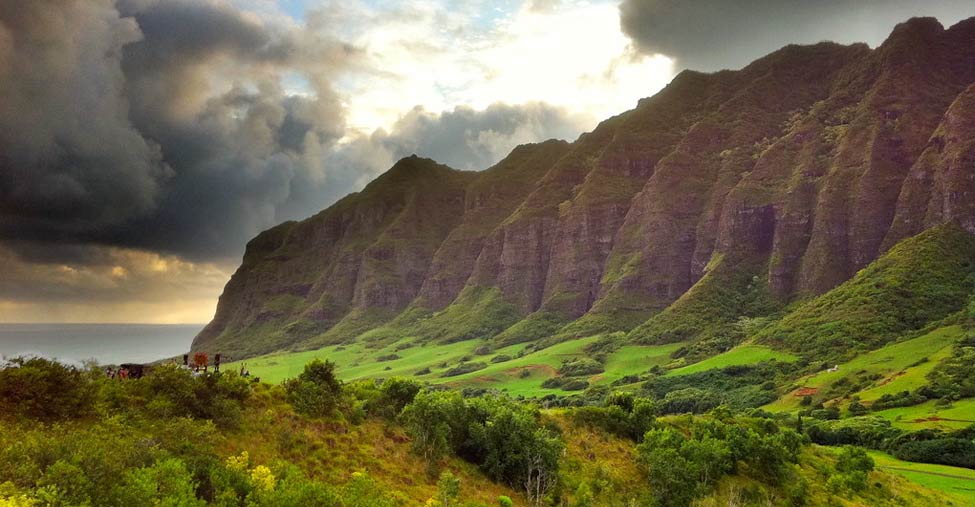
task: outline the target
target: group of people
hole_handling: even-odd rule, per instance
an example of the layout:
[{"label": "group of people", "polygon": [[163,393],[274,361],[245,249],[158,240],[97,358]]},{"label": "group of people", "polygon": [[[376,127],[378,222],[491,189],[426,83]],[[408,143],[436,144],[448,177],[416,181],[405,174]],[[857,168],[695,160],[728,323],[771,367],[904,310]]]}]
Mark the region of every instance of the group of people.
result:
[{"label": "group of people", "polygon": [[114,380],[117,379],[121,380],[125,380],[129,378],[129,372],[128,368],[121,367],[117,368],[107,367],[105,371],[107,377]]}]

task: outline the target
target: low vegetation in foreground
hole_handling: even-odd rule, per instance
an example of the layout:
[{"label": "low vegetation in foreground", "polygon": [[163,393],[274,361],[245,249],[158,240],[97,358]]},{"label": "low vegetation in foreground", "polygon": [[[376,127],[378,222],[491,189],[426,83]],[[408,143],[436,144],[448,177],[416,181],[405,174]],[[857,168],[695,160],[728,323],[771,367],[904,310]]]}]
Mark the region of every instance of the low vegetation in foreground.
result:
[{"label": "low vegetation in foreground", "polygon": [[229,371],[198,374],[172,365],[156,366],[142,379],[110,379],[99,369],[81,369],[37,358],[10,360],[0,372],[0,506],[18,506],[339,506],[649,506],[672,507],[720,505],[962,505],[959,498],[939,493],[878,469],[875,460],[858,447],[827,448],[811,444],[803,419],[756,410],[735,410],[724,403],[701,414],[664,415],[665,407],[650,397],[624,392],[589,393],[586,402],[573,407],[551,409],[498,394],[469,395],[404,377],[341,383],[331,362],[312,361],[301,373],[279,385],[254,382]]}]

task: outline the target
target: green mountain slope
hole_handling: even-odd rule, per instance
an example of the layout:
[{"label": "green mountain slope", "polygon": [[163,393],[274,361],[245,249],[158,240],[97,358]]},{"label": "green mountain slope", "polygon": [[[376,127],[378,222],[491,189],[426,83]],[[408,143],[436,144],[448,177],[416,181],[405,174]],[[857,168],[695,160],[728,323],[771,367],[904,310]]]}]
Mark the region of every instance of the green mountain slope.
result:
[{"label": "green mountain slope", "polygon": [[801,305],[756,335],[759,341],[784,347],[816,358],[825,359],[853,355],[860,351],[873,349],[892,341],[907,331],[916,330],[962,309],[975,289],[975,237],[957,225],[949,223],[931,229],[900,243],[845,283],[825,294]]}]

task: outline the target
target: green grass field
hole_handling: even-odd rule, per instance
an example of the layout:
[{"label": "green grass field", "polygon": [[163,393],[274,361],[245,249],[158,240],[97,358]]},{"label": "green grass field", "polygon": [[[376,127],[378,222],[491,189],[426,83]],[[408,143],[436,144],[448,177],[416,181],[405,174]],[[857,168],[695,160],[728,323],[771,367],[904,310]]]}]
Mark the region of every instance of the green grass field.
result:
[{"label": "green grass field", "polygon": [[975,470],[941,465],[917,463],[902,461],[884,453],[876,451],[868,451],[878,469],[902,476],[922,486],[941,491],[959,500],[961,505],[971,506],[975,504]]},{"label": "green grass field", "polygon": [[[882,377],[860,395],[866,401],[874,400],[886,393],[913,389],[924,384],[926,374],[936,364],[938,359],[949,353],[952,345],[961,337],[962,331],[959,326],[949,326],[937,329],[920,337],[889,345],[871,352],[865,353],[846,363],[840,364],[838,371],[824,371],[799,379],[796,384],[798,388],[785,394],[779,400],[763,407],[769,410],[776,411],[798,410],[801,399],[797,394],[799,389],[824,390],[841,379],[848,377],[852,380],[858,375],[871,374],[878,374]],[[917,364],[924,358],[929,361]]]},{"label": "green grass field", "polygon": [[[520,344],[495,350],[486,355],[476,356],[473,350],[483,342],[469,341],[447,344],[434,344],[412,345],[408,338],[379,348],[370,348],[368,344],[358,343],[327,347],[313,351],[271,354],[224,365],[228,369],[239,370],[243,362],[251,374],[271,383],[277,383],[299,374],[307,363],[314,359],[330,359],[338,365],[338,375],[344,380],[399,376],[412,377],[433,383],[461,387],[475,386],[499,389],[514,396],[542,396],[549,393],[565,393],[557,389],[541,388],[542,382],[555,375],[564,360],[585,356],[584,348],[599,339],[598,335],[560,343],[539,351],[531,352],[518,357],[526,345]],[[664,365],[671,361],[670,355],[685,344],[676,343],[656,346],[626,345],[608,355],[606,363],[606,371],[589,379],[592,384],[605,385],[625,376],[642,374],[655,365]],[[442,377],[443,372],[458,364],[464,357],[473,362],[485,362],[487,367],[473,372],[451,377]],[[492,364],[490,359],[502,354],[512,356],[511,360]],[[396,359],[379,361],[380,356],[399,355]],[[431,372],[420,376],[415,373],[428,367]]]},{"label": "green grass field", "polygon": [[891,421],[894,426],[908,430],[933,429],[952,430],[965,428],[975,423],[975,399],[965,399],[954,402],[950,407],[937,407],[934,400],[916,406],[895,408],[876,412],[874,413]]},{"label": "green grass field", "polygon": [[760,362],[772,360],[790,362],[797,360],[796,356],[785,352],[777,351],[768,347],[759,345],[744,344],[723,353],[690,365],[673,370],[667,375],[685,375],[713,369],[731,366],[755,364]]}]

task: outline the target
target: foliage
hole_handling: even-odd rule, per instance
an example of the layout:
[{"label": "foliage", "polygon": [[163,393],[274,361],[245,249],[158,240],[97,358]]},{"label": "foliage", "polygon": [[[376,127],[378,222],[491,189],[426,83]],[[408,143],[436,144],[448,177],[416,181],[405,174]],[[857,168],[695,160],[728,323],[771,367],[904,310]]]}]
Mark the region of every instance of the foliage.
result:
[{"label": "foliage", "polygon": [[859,492],[867,487],[867,473],[874,469],[874,461],[862,448],[851,446],[846,446],[841,450],[836,463],[836,469],[837,473],[831,476],[827,484],[827,488],[835,493],[844,490]]},{"label": "foliage", "polygon": [[[796,367],[789,363],[773,361],[749,365],[736,365],[684,375],[653,376],[642,385],[642,392],[657,400],[662,414],[685,413],[703,413],[721,404],[725,404],[738,409],[758,407],[775,400],[778,396],[774,389],[774,384],[794,371]],[[765,388],[770,381],[772,389]]]},{"label": "foliage", "polygon": [[782,344],[791,349],[819,358],[850,356],[857,351],[877,348],[907,331],[921,329],[929,322],[937,321],[962,308],[975,286],[975,237],[956,224],[946,223],[903,241],[842,285],[798,307],[776,323],[758,332],[760,341]]},{"label": "foliage", "polygon": [[446,371],[440,376],[445,377],[453,377],[481,370],[487,368],[487,364],[483,362],[462,362]]},{"label": "foliage", "polygon": [[449,507],[455,503],[460,493],[460,480],[453,474],[449,471],[443,471],[440,476],[437,485],[437,499],[440,507]]},{"label": "foliage", "polygon": [[962,438],[945,437],[920,440],[913,440],[907,441],[893,449],[893,454],[898,458],[908,461],[939,464],[975,469],[975,442],[970,438]]},{"label": "foliage", "polygon": [[186,369],[168,364],[155,367],[142,379],[104,384],[101,390],[113,409],[120,410],[134,404],[143,407],[146,414],[152,417],[187,417],[212,420],[221,427],[230,428],[236,427],[240,421],[242,404],[250,394],[250,382],[231,371],[217,373],[210,372],[197,375]]},{"label": "foliage", "polygon": [[857,445],[881,450],[889,440],[899,436],[901,431],[893,427],[888,420],[875,416],[865,416],[836,420],[828,420],[809,422],[806,426],[806,431],[810,439],[815,443],[823,445]]},{"label": "foliage", "polygon": [[653,400],[645,398],[634,398],[630,393],[615,393],[607,398],[605,406],[600,407],[592,406],[581,407],[571,411],[570,416],[574,424],[599,428],[612,434],[638,442],[642,441],[644,434],[656,424],[657,407]]},{"label": "foliage", "polygon": [[303,372],[296,378],[288,380],[283,384],[289,401],[299,413],[315,417],[320,417],[328,415],[333,411],[337,403],[341,390],[341,385],[334,373],[335,364],[329,361],[314,360],[306,365]]},{"label": "foliage", "polygon": [[637,450],[640,461],[644,464],[653,495],[654,505],[670,507],[687,507],[696,499],[710,492],[724,475],[738,472],[750,474],[777,484],[792,472],[789,464],[798,462],[802,438],[792,430],[784,430],[767,420],[744,421],[728,423],[716,418],[695,420],[690,423],[689,434],[675,427],[660,427],[647,432]]},{"label": "foliage", "polygon": [[525,491],[527,496],[537,504],[555,484],[558,467],[558,456],[563,444],[557,435],[539,424],[539,414],[528,407],[506,399],[485,397],[464,400],[457,392],[422,391],[402,412],[400,418],[413,440],[414,449],[432,464],[450,451],[478,466],[492,479]]},{"label": "foliage", "polygon": [[91,373],[73,366],[68,366],[58,362],[38,357],[18,357],[7,361],[6,365],[0,364],[0,413],[14,415],[47,421],[60,420],[83,417],[92,414],[96,397],[96,388],[91,378]]},{"label": "foliage", "polygon": [[598,374],[604,372],[604,366],[599,362],[594,359],[586,357],[581,357],[563,362],[558,371],[560,375],[569,376],[581,376]]}]

